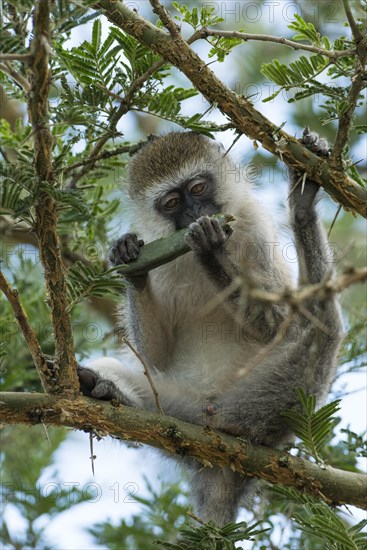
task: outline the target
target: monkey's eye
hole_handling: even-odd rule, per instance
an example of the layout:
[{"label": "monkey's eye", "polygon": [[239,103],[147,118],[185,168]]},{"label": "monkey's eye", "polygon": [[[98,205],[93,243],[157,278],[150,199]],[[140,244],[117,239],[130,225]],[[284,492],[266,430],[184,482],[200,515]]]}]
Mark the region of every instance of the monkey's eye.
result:
[{"label": "monkey's eye", "polygon": [[179,193],[175,192],[171,193],[170,193],[163,199],[162,203],[164,208],[168,210],[172,210],[176,208],[179,205],[180,201],[180,197]]},{"label": "monkey's eye", "polygon": [[203,192],[206,186],[206,184],[205,180],[199,179],[194,179],[189,182],[187,187],[189,192],[192,194],[199,194]]}]

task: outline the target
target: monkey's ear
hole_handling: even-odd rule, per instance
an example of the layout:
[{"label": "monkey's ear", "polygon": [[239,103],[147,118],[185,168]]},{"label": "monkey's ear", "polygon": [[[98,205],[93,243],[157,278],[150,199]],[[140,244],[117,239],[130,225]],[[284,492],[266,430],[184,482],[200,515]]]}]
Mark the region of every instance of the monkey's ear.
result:
[{"label": "monkey's ear", "polygon": [[131,157],[133,156],[150,143],[156,140],[159,136],[153,135],[155,134],[151,134],[149,135],[148,135],[146,140],[138,142],[136,145],[131,148],[129,152],[129,156]]}]

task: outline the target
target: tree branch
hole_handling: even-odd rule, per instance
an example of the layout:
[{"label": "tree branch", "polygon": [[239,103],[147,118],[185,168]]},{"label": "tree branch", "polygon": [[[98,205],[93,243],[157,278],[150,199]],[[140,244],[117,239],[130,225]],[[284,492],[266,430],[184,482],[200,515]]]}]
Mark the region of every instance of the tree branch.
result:
[{"label": "tree branch", "polygon": [[21,330],[36,367],[43,387],[45,391],[52,385],[51,373],[44,357],[35,333],[29,323],[28,318],[24,309],[20,302],[17,290],[12,288],[1,271],[0,272],[0,288],[6,297],[12,308],[16,320]]},{"label": "tree branch", "polygon": [[30,92],[31,88],[31,86],[27,79],[20,74],[13,66],[10,62],[6,61],[4,62],[6,63],[0,63],[0,70],[9,76],[22,87],[25,92]]},{"label": "tree branch", "polygon": [[365,68],[367,60],[367,33],[362,33],[354,19],[349,5],[348,0],[343,0],[344,9],[356,43],[356,65],[354,77],[351,80],[351,84],[347,100],[347,109],[343,112],[339,118],[337,133],[333,149],[330,156],[331,166],[342,168],[342,157],[343,151],[347,143],[350,129],[352,121],[359,97],[361,92],[366,86],[367,73]]},{"label": "tree branch", "polygon": [[66,166],[63,170],[64,175],[67,175],[74,170],[79,167],[94,166],[98,161],[113,157],[113,156],[117,156],[122,154],[129,153],[134,149],[134,146],[123,145],[111,150],[106,150],[101,153],[97,155],[91,155],[87,158],[81,161],[73,163],[72,165]]},{"label": "tree branch", "polygon": [[170,34],[173,39],[179,42],[183,40],[181,36],[179,27],[174,22],[171,18],[169,14],[162,4],[161,4],[159,0],[149,0],[150,3],[153,9],[153,13],[157,14],[159,18]]},{"label": "tree branch", "polygon": [[253,107],[251,103],[243,97],[236,94],[225,86],[191,48],[183,40],[178,43],[169,35],[140,16],[126,5],[119,1],[111,0],[101,0],[93,6],[103,10],[107,18],[113,23],[151,49],[162,56],[184,73],[193,84],[211,104],[216,104],[223,114],[230,118],[237,130],[245,134],[252,139],[261,142],[264,148],[277,156],[289,166],[295,169],[305,171],[310,178],[323,186],[332,197],[346,208],[367,217],[367,192],[342,171],[337,169],[331,170],[325,160],[318,157],[309,151],[292,136],[279,129]]},{"label": "tree branch", "polygon": [[332,505],[351,504],[367,510],[366,493],[365,489],[367,476],[330,467],[322,468],[316,464],[277,450],[244,442],[230,435],[168,417],[124,406],[114,407],[110,404],[82,397],[70,398],[34,393],[4,393],[0,393],[0,406],[2,422],[13,424],[23,423],[29,425],[43,423],[55,426],[66,426],[85,431],[94,431],[102,435],[109,435],[127,440],[135,440],[166,451],[174,455],[193,457],[206,466],[229,467],[249,477],[257,477],[273,483],[294,487],[313,495]]},{"label": "tree branch", "polygon": [[57,224],[57,216],[56,203],[44,187],[55,184],[52,168],[52,147],[53,141],[49,126],[48,101],[51,78],[48,64],[50,47],[50,5],[49,0],[38,0],[35,7],[33,37],[30,47],[32,58],[30,67],[32,74],[32,89],[29,95],[28,110],[32,125],[34,141],[34,161],[35,171],[40,183],[39,199],[35,209],[36,213],[36,224],[35,229],[39,243],[40,258],[44,269],[47,292],[55,341],[55,369],[58,381],[48,388],[50,392],[79,392],[79,385],[76,373],[76,361],[74,356],[72,327],[70,316],[67,312],[67,295],[66,284],[59,243],[56,230]]},{"label": "tree branch", "polygon": [[21,62],[28,63],[30,62],[31,58],[29,54],[19,54],[3,53],[1,54],[0,55],[0,60],[5,61],[17,61]]},{"label": "tree branch", "polygon": [[320,54],[333,60],[343,57],[354,55],[356,51],[352,49],[340,51],[330,51],[320,47],[312,45],[303,44],[281,37],[263,34],[254,34],[235,31],[216,30],[212,29],[204,28],[200,31],[202,37],[205,38],[212,36],[224,37],[241,39],[244,41],[256,41],[271,42],[288,46],[295,50],[303,50],[315,53]]},{"label": "tree branch", "polygon": [[356,21],[355,20],[350,7],[349,0],[343,0],[343,5],[345,13],[353,35],[356,41],[357,42],[361,42],[359,41],[363,40],[363,35]]},{"label": "tree branch", "polygon": [[349,268],[340,276],[321,282],[320,284],[308,285],[296,291],[285,290],[283,293],[273,293],[254,288],[248,291],[249,296],[253,299],[276,304],[286,303],[295,308],[312,298],[316,298],[322,301],[329,298],[330,294],[334,294],[339,293],[356,283],[360,283],[367,280],[367,267],[361,268]]}]

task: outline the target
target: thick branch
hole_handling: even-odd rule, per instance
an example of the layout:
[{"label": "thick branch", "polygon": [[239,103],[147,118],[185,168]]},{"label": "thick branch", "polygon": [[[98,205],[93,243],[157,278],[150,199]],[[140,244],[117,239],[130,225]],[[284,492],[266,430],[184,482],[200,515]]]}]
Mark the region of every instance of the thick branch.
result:
[{"label": "thick branch", "polygon": [[350,1],[348,0],[343,0],[343,6],[353,35],[357,43],[363,39],[363,35],[352,13],[350,6]]},{"label": "thick branch", "polygon": [[64,391],[79,392],[79,386],[76,374],[76,364],[73,347],[73,336],[70,316],[67,312],[67,297],[65,276],[61,258],[59,243],[56,231],[57,223],[56,203],[47,192],[42,190],[43,184],[54,185],[54,176],[52,170],[52,137],[49,126],[48,107],[48,100],[51,77],[48,64],[50,45],[50,9],[49,0],[39,0],[36,4],[34,19],[33,39],[30,47],[32,56],[31,68],[32,74],[32,90],[29,96],[28,110],[33,129],[34,145],[34,167],[40,183],[41,189],[36,210],[36,232],[39,243],[40,258],[44,268],[46,285],[53,329],[55,340],[55,366],[58,377],[57,385],[49,388],[51,392]]},{"label": "thick branch", "polygon": [[0,402],[2,422],[13,424],[23,423],[31,426],[41,422],[55,426],[68,426],[79,430],[94,431],[103,435],[111,435],[122,439],[138,441],[169,452],[174,455],[193,457],[206,466],[217,465],[223,467],[229,467],[247,476],[261,478],[270,482],[294,487],[320,498],[329,504],[337,505],[348,504],[367,509],[366,492],[366,476],[328,467],[324,469],[316,464],[270,448],[245,443],[238,439],[223,433],[187,423],[173,418],[123,406],[114,407],[110,404],[82,397],[70,399],[53,395],[30,393],[9,393],[0,393]]},{"label": "thick branch", "polygon": [[173,40],[170,35],[152,24],[131,10],[122,2],[110,0],[101,0],[93,6],[103,10],[107,18],[123,30],[157,53],[161,55],[185,74],[193,84],[211,104],[217,105],[224,115],[230,118],[236,128],[254,140],[261,142],[264,148],[281,158],[286,164],[293,168],[306,171],[309,177],[324,187],[331,196],[346,208],[367,217],[367,192],[350,178],[342,170],[330,170],[326,161],[316,156],[310,152],[292,136],[279,129],[253,107],[249,101],[230,90],[223,84],[199,57],[184,41]]}]

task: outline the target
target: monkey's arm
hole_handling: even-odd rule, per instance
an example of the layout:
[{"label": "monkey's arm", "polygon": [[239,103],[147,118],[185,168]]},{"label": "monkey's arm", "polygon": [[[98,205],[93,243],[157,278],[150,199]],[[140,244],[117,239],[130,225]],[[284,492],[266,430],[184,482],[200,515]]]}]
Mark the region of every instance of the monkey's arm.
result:
[{"label": "monkey's arm", "polygon": [[[127,339],[143,357],[150,367],[155,367],[159,370],[164,369],[167,358],[167,344],[169,336],[164,329],[164,317],[158,302],[155,298],[151,286],[150,277],[147,273],[140,276],[126,279],[128,284],[124,309],[127,314],[123,316],[127,321],[125,333]],[[113,244],[109,254],[109,261],[113,265],[129,264],[137,259],[144,242],[133,233],[127,233]]]},{"label": "monkey's arm", "polygon": [[[221,398],[226,413],[218,420],[220,429],[234,433],[244,434],[262,443],[275,444],[287,435],[287,427],[281,412],[298,405],[294,388],[301,387],[309,394],[315,394],[321,404],[329,390],[336,369],[338,348],[342,337],[342,326],[338,307],[334,294],[323,300],[315,298],[302,305],[309,315],[305,316],[302,312],[298,313],[283,338],[263,361],[253,369],[239,377],[231,390]],[[329,273],[331,264],[327,262],[327,243],[325,233],[316,211],[315,200],[319,186],[306,178],[305,185],[298,184],[290,196],[292,220],[300,263],[300,280],[307,284],[320,283]],[[306,128],[302,140],[315,152],[325,155],[327,150],[327,143]],[[300,178],[294,173],[291,178],[295,181]]]},{"label": "monkey's arm", "polygon": [[[244,333],[255,340],[266,343],[273,338],[286,314],[286,309],[283,305],[258,303],[247,296],[244,287],[244,282],[256,284],[257,288],[270,291],[282,290],[289,283],[288,274],[280,260],[272,259],[269,247],[273,237],[267,236],[260,226],[254,234],[253,238],[248,238],[247,245],[256,244],[256,258],[247,257],[246,243],[237,242],[239,250],[230,251],[227,242],[233,231],[231,227],[222,228],[214,218],[202,217],[189,226],[186,239],[209,277],[219,290],[225,290],[232,285],[233,291],[226,298],[226,304],[231,310],[236,319],[242,319],[242,326]],[[241,266],[234,260],[237,254],[241,262]],[[245,274],[247,281],[242,280]],[[261,212],[259,208],[259,217]]]}]

